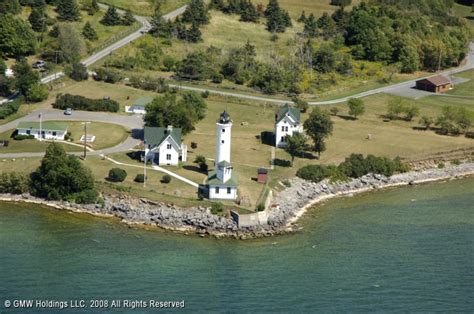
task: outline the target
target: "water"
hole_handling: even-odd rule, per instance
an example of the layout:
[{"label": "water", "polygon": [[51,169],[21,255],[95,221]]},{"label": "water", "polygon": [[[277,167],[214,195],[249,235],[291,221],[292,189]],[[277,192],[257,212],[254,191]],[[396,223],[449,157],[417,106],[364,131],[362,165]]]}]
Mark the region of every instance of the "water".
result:
[{"label": "water", "polygon": [[[369,311],[388,312],[472,312],[474,308],[474,178],[457,181],[396,189],[335,200],[314,208],[306,215],[302,223],[303,231],[294,235],[251,241],[203,239],[160,231],[150,231],[131,229],[112,220],[29,206],[0,203],[0,312],[5,312],[4,299],[48,299],[61,300],[80,299],[185,300],[186,309],[195,312],[221,311],[240,312],[365,312]],[[132,313],[147,312],[146,308]]]}]

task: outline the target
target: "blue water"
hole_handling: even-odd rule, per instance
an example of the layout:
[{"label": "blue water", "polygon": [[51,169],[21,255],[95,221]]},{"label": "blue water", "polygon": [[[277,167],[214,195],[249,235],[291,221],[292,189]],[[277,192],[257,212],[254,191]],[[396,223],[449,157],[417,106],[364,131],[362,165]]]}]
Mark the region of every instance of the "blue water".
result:
[{"label": "blue water", "polygon": [[[5,309],[4,300],[27,299],[74,300],[106,299],[153,300],[185,300],[185,309],[194,312],[369,312],[474,312],[474,178],[457,181],[396,189],[330,201],[309,211],[302,221],[303,230],[297,234],[267,239],[247,241],[204,239],[155,230],[130,229],[116,221],[21,204],[0,203],[0,312],[39,312],[38,308],[28,309]],[[135,310],[121,308],[125,312],[139,313],[157,311],[148,308]],[[120,310],[109,308],[103,311],[114,313]],[[65,312],[81,312],[69,307]]]}]

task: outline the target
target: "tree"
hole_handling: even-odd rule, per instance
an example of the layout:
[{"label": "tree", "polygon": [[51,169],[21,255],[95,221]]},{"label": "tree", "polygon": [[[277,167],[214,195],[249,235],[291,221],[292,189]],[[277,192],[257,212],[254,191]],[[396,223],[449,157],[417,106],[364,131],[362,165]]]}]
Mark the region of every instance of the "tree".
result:
[{"label": "tree", "polygon": [[[156,37],[169,38],[171,38],[172,33],[172,29],[168,23],[163,17],[162,14],[159,9],[157,9],[150,22],[151,26],[149,33]],[[179,20],[176,21],[177,25],[179,25]]]},{"label": "tree", "polygon": [[352,0],[331,0],[330,4],[332,5],[339,6],[343,6],[341,7],[347,6],[351,4]]},{"label": "tree", "polygon": [[419,108],[415,105],[407,105],[403,107],[403,113],[405,113],[405,115],[404,119],[407,121],[412,121],[413,118],[419,115]]},{"label": "tree", "polygon": [[297,21],[301,23],[305,23],[307,19],[306,15],[304,10],[303,10],[300,16]]},{"label": "tree", "polygon": [[84,42],[82,38],[76,29],[72,24],[68,23],[63,23],[59,25],[59,37],[58,37],[60,45],[63,58],[68,62],[71,63],[79,61],[80,57],[85,53],[85,46]]},{"label": "tree", "polygon": [[134,16],[130,10],[126,10],[126,11],[122,20],[122,24],[125,25],[133,25],[136,21],[136,20]]},{"label": "tree", "polygon": [[82,31],[82,35],[87,39],[93,41],[97,40],[98,38],[98,36],[95,30],[92,26],[88,20],[84,26]]},{"label": "tree", "polygon": [[463,132],[467,132],[470,128],[473,122],[473,116],[466,108],[462,107],[444,106],[442,109],[442,113],[437,119],[436,123],[440,128],[440,132],[443,134],[458,134]]},{"label": "tree", "polygon": [[70,78],[71,78],[76,81],[80,81],[87,80],[88,78],[88,73],[87,68],[84,64],[77,62],[72,65],[72,70],[70,76],[69,74]]},{"label": "tree", "polygon": [[95,15],[95,13],[97,13],[100,9],[99,4],[98,6],[97,0],[92,0],[90,5],[89,7],[88,14],[91,15]]},{"label": "tree", "polygon": [[74,199],[84,193],[90,194],[86,201],[94,201],[97,196],[94,184],[94,179],[90,170],[82,165],[78,158],[72,155],[67,155],[63,147],[58,143],[53,142],[48,147],[39,167],[31,176],[31,186],[33,195],[44,198],[54,200],[59,200]]},{"label": "tree", "polygon": [[304,32],[306,36],[310,38],[314,38],[317,37],[318,33],[318,23],[313,13],[311,13],[308,18],[305,19],[304,26]]},{"label": "tree", "polygon": [[191,1],[183,15],[183,22],[188,23],[195,23],[198,27],[209,23],[209,15],[207,7],[204,2],[203,0],[191,0]]},{"label": "tree", "polygon": [[333,49],[327,44],[322,44],[318,50],[315,53],[313,57],[313,64],[314,68],[323,73],[331,72],[335,69],[336,65],[336,56]]},{"label": "tree", "polygon": [[286,136],[286,137],[285,141],[287,145],[286,145],[285,149],[291,157],[291,165],[293,166],[295,156],[301,156],[304,152],[306,149],[307,143],[306,145],[307,140],[305,136],[302,134],[298,132],[294,132],[291,136]]},{"label": "tree", "polygon": [[309,106],[308,102],[305,101],[296,97],[295,96],[292,100],[294,103],[296,108],[300,110],[300,112],[304,113],[308,110]]},{"label": "tree", "polygon": [[40,7],[34,7],[31,12],[28,19],[32,28],[35,32],[42,32],[46,31],[47,27],[45,19],[44,9]]},{"label": "tree", "polygon": [[18,0],[0,0],[0,14],[9,14],[7,13],[14,14],[18,14],[21,12],[21,8],[20,4]]},{"label": "tree", "polygon": [[363,100],[358,98],[350,98],[347,104],[349,108],[349,115],[352,115],[356,120],[357,118],[357,117],[365,112],[365,106]]},{"label": "tree", "polygon": [[116,8],[113,6],[109,6],[106,12],[100,22],[101,23],[104,25],[109,26],[113,26],[120,25],[122,24],[122,20],[120,16],[117,12]]},{"label": "tree", "polygon": [[62,1],[58,1],[57,8],[58,15],[58,19],[64,21],[78,21],[80,18],[80,12],[76,0],[60,0]]},{"label": "tree", "polygon": [[29,55],[34,53],[36,49],[37,43],[36,37],[28,23],[10,14],[0,15],[0,52],[7,56],[13,57]]},{"label": "tree", "polygon": [[115,182],[120,182],[124,181],[127,176],[127,172],[123,169],[119,168],[113,168],[109,170],[109,171],[107,179],[110,181]]},{"label": "tree", "polygon": [[193,22],[189,30],[186,31],[186,41],[190,42],[195,43],[202,41],[202,34],[199,28],[198,24]]},{"label": "tree", "polygon": [[256,8],[252,3],[250,0],[244,0],[243,4],[243,8],[242,8],[240,13],[241,17],[240,20],[244,22],[257,22],[259,19],[259,14]]},{"label": "tree", "polygon": [[39,83],[39,78],[38,74],[34,71],[25,58],[15,63],[12,68],[15,74],[14,85],[20,94],[26,96],[31,88],[35,85]]},{"label": "tree", "polygon": [[389,119],[395,119],[399,117],[397,116],[403,112],[403,107],[402,98],[400,97],[395,97],[397,98],[392,98],[389,102],[387,106],[387,112],[386,117]]},{"label": "tree", "polygon": [[47,99],[48,97],[48,90],[46,86],[39,83],[36,83],[29,88],[26,94],[26,99],[31,102],[39,102]]},{"label": "tree", "polygon": [[277,0],[270,0],[264,13],[264,14],[267,19],[267,30],[270,32],[282,33],[285,32],[286,28],[292,26],[291,19],[287,11],[281,9]]},{"label": "tree", "polygon": [[209,66],[209,62],[208,57],[202,52],[192,52],[185,57],[181,62],[177,70],[176,75],[180,78],[192,80],[204,80],[210,78],[212,71]]},{"label": "tree", "polygon": [[314,108],[309,117],[304,123],[304,128],[308,136],[313,140],[315,149],[318,153],[319,157],[325,149],[325,140],[328,136],[332,134],[333,128],[333,124],[328,113],[322,110],[318,107]]},{"label": "tree", "polygon": [[417,71],[419,68],[420,57],[417,50],[414,46],[410,45],[406,45],[401,48],[398,60],[400,63],[400,68],[402,73],[411,73]]}]

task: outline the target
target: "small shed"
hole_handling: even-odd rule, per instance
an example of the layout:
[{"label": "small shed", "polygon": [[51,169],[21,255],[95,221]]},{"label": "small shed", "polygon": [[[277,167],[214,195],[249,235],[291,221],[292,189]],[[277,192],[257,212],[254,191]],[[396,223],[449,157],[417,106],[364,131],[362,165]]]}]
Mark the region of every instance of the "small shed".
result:
[{"label": "small shed", "polygon": [[440,75],[435,75],[437,76],[434,76],[416,81],[416,88],[420,90],[423,90],[436,93],[442,93],[447,91],[452,87],[452,83],[450,79],[444,76]]},{"label": "small shed", "polygon": [[268,169],[264,168],[259,168],[257,172],[258,173],[257,180],[258,183],[262,183],[265,184],[267,182],[268,176]]}]

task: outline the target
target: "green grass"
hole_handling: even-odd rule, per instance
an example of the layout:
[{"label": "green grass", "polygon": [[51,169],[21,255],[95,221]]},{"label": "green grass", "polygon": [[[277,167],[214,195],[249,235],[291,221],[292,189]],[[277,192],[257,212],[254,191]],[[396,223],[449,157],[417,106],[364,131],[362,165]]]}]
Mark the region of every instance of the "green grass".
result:
[{"label": "green grass", "polygon": [[[30,139],[18,141],[11,138],[12,133],[13,135],[14,130],[10,130],[0,134],[0,140],[9,140],[9,146],[0,148],[0,153],[4,154],[9,153],[14,153],[33,152],[31,153],[40,152],[44,152],[49,144],[52,142],[48,141],[39,141],[35,139]],[[74,145],[61,144],[66,151],[73,152],[81,151],[82,148]]]},{"label": "green grass", "polygon": [[[138,15],[146,16],[150,16],[154,14],[155,9],[150,0],[101,0],[102,3],[106,4],[113,5],[118,8],[122,9],[127,10],[127,9]],[[188,3],[190,0],[167,0],[163,1],[162,0],[161,11],[167,13],[172,11]]]},{"label": "green grass", "polygon": [[453,89],[448,92],[448,94],[462,96],[470,96],[474,101],[474,69],[472,70],[471,70],[456,74],[455,76],[465,78],[470,80],[468,81],[460,84],[456,84]]}]

